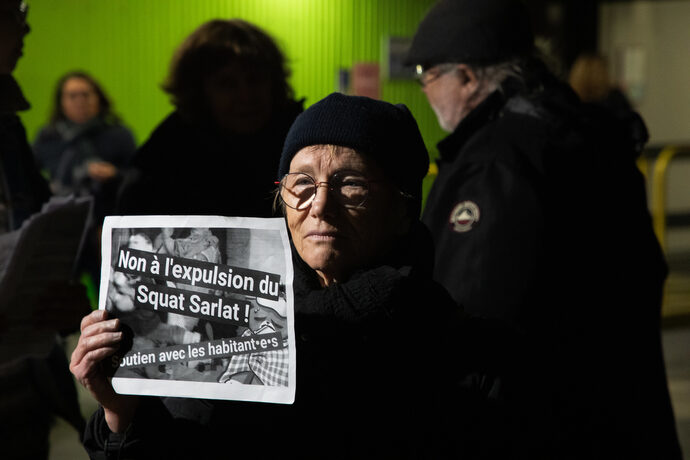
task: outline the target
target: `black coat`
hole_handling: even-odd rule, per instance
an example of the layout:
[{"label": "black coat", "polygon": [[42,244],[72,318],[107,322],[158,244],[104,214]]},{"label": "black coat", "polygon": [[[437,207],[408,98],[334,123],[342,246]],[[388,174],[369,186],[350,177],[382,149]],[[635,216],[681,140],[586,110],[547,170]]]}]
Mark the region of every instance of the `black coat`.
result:
[{"label": "black coat", "polygon": [[[46,170],[50,175],[53,192],[62,195],[72,194],[94,196],[94,209],[96,221],[100,223],[105,215],[112,213],[115,202],[115,197],[122,178],[121,170],[130,160],[135,151],[136,146],[134,138],[129,129],[122,125],[106,122],[100,116],[81,125],[62,120],[42,128],[39,132],[33,145],[34,152],[39,168]],[[91,179],[87,172],[87,166],[90,161],[105,161],[118,168],[118,174],[109,180],[102,182]]]},{"label": "black coat", "polygon": [[92,458],[103,458],[107,444],[113,451],[113,458],[209,458],[220,455],[260,458],[506,458],[512,447],[509,413],[504,404],[506,382],[511,380],[504,363],[488,358],[490,348],[510,349],[498,344],[510,341],[507,334],[496,336],[494,326],[466,318],[441,287],[434,283],[421,260],[430,253],[418,238],[406,241],[399,254],[388,259],[389,263],[355,273],[347,282],[321,289],[315,273],[295,254],[295,320],[297,356],[297,391],[294,405],[285,405],[162,398],[145,398],[130,429],[123,435],[110,434],[101,409],[91,418],[83,442]]},{"label": "black coat", "polygon": [[300,102],[292,102],[281,112],[258,134],[243,136],[224,136],[210,124],[191,123],[175,111],[159,125],[133,158],[130,171],[121,190],[116,211],[123,215],[211,215],[257,217],[270,217],[272,213],[272,194],[285,135],[295,118],[302,110]]},{"label": "black coat", "polygon": [[98,117],[88,122],[80,125],[63,120],[53,124],[45,126],[39,131],[33,145],[34,151],[39,167],[48,171],[52,179],[58,181],[62,187],[77,189],[81,185],[79,173],[75,173],[75,169],[82,168],[84,163],[95,160],[108,162],[119,168],[125,166],[129,161],[135,150],[135,143],[132,133],[125,127],[121,125],[108,123]]},{"label": "black coat", "polygon": [[544,78],[542,90],[526,94],[511,80],[472,111],[439,146],[438,176],[429,195],[423,219],[434,237],[436,258],[435,277],[470,314],[506,320],[520,328],[531,342],[532,365],[528,370],[543,386],[532,395],[553,422],[544,427],[544,443],[555,448],[552,458],[679,458],[680,454],[667,387],[660,341],[660,304],[663,282],[667,272],[663,255],[653,233],[645,195],[644,179],[634,163],[636,140],[626,137],[632,130],[606,112],[580,104],[572,92],[550,78]]},{"label": "black coat", "polygon": [[9,75],[0,75],[0,176],[2,191],[4,198],[0,203],[4,208],[0,212],[6,213],[9,221],[8,228],[0,228],[0,232],[18,229],[25,220],[34,213],[39,212],[44,202],[48,201],[50,194],[49,186],[39,173],[28,143],[25,129],[16,113],[17,107],[22,107],[18,110],[26,110],[29,106],[14,79]]}]

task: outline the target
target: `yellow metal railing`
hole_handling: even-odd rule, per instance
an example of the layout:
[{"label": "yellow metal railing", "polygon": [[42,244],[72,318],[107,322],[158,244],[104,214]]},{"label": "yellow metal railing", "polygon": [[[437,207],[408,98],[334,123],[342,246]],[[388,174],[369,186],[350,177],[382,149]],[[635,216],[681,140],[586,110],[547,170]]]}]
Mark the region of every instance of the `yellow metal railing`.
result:
[{"label": "yellow metal railing", "polygon": [[636,161],[638,169],[641,171],[645,179],[645,181],[648,181],[648,176],[649,162],[646,156],[641,155]]},{"label": "yellow metal railing", "polygon": [[666,230],[667,226],[666,222],[667,210],[667,170],[673,158],[680,154],[686,155],[690,153],[690,146],[667,146],[661,150],[654,164],[651,197],[651,210],[654,230],[656,235],[663,250],[666,251]]},{"label": "yellow metal railing", "polygon": [[[668,213],[667,206],[667,172],[674,158],[681,156],[686,157],[690,156],[690,146],[677,146],[671,145],[663,148],[659,153],[654,162],[652,173],[651,204],[651,212],[654,232],[664,253],[668,255],[667,240],[666,242]],[[663,316],[682,313],[687,313],[687,299],[676,292],[670,293],[669,288],[669,278],[664,285],[662,312]],[[647,168],[647,163],[641,163]]]},{"label": "yellow metal railing", "polygon": [[666,210],[667,193],[666,175],[669,164],[678,151],[675,146],[666,146],[659,154],[654,164],[651,199],[652,197],[651,207],[652,217],[654,230],[662,249],[666,250]]}]

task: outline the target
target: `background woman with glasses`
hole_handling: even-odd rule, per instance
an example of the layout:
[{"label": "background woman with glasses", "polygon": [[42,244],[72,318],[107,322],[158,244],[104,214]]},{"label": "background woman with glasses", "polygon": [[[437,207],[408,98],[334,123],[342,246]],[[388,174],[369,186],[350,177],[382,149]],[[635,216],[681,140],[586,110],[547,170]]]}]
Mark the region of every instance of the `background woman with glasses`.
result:
[{"label": "background woman with glasses", "polygon": [[[500,414],[498,380],[486,370],[495,362],[475,351],[501,347],[489,330],[467,319],[442,288],[431,280],[432,252],[427,235],[419,221],[422,180],[428,169],[428,155],[415,121],[405,106],[335,93],[313,105],[297,118],[287,135],[280,162],[277,203],[284,212],[293,244],[297,375],[296,398],[293,405],[249,404],[245,403],[140,397],[137,401],[103,390],[104,410],[95,414],[86,430],[85,443],[92,456],[114,445],[122,457],[147,456],[185,458],[223,452],[263,458],[489,458],[504,455],[509,445],[502,431],[506,421]],[[91,371],[95,365],[80,357],[91,352],[107,355],[106,347],[117,347],[119,340],[108,335],[117,330],[96,312],[85,319],[82,337],[71,363],[76,377],[89,388],[103,389],[104,379]],[[178,440],[171,446],[159,441],[167,438]]]},{"label": "background woman with glasses", "polygon": [[105,216],[113,214],[117,191],[123,178],[123,170],[135,152],[136,146],[133,135],[113,109],[113,104],[102,87],[96,79],[84,71],[70,71],[59,79],[55,88],[53,112],[48,123],[41,128],[33,145],[34,155],[38,165],[49,177],[52,192],[56,195],[92,196],[94,200],[94,217],[88,233],[79,268],[89,274],[96,286],[100,278],[100,238],[101,224]]}]

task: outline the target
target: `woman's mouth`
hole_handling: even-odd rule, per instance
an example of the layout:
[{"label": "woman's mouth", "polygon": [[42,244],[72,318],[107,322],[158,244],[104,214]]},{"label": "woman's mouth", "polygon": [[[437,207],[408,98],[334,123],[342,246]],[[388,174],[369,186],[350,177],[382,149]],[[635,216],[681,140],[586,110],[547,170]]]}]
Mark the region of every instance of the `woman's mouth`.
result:
[{"label": "woman's mouth", "polygon": [[330,241],[335,240],[338,236],[337,232],[333,231],[314,231],[307,233],[306,237],[312,240],[319,241]]}]

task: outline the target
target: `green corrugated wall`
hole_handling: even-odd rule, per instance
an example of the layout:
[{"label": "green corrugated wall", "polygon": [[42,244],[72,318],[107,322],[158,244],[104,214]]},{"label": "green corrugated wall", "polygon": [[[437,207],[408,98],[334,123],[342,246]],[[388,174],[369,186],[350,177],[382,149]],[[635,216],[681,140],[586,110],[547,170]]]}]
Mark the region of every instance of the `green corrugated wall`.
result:
[{"label": "green corrugated wall", "polygon": [[[61,74],[72,69],[85,69],[101,81],[114,102],[116,110],[133,130],[139,143],[145,141],[151,131],[171,109],[167,96],[158,88],[166,74],[172,53],[185,36],[207,19],[239,17],[259,25],[275,37],[291,62],[293,87],[298,98],[305,98],[308,106],[336,89],[337,71],[359,61],[380,61],[383,41],[386,36],[411,36],[433,0],[28,0],[30,7],[28,19],[32,29],[25,42],[24,54],[15,73],[33,107],[22,116],[31,139],[48,117],[55,82]],[[435,156],[435,144],[443,134],[419,87],[412,81],[382,81],[382,99],[407,104],[417,119],[430,152]]]}]

